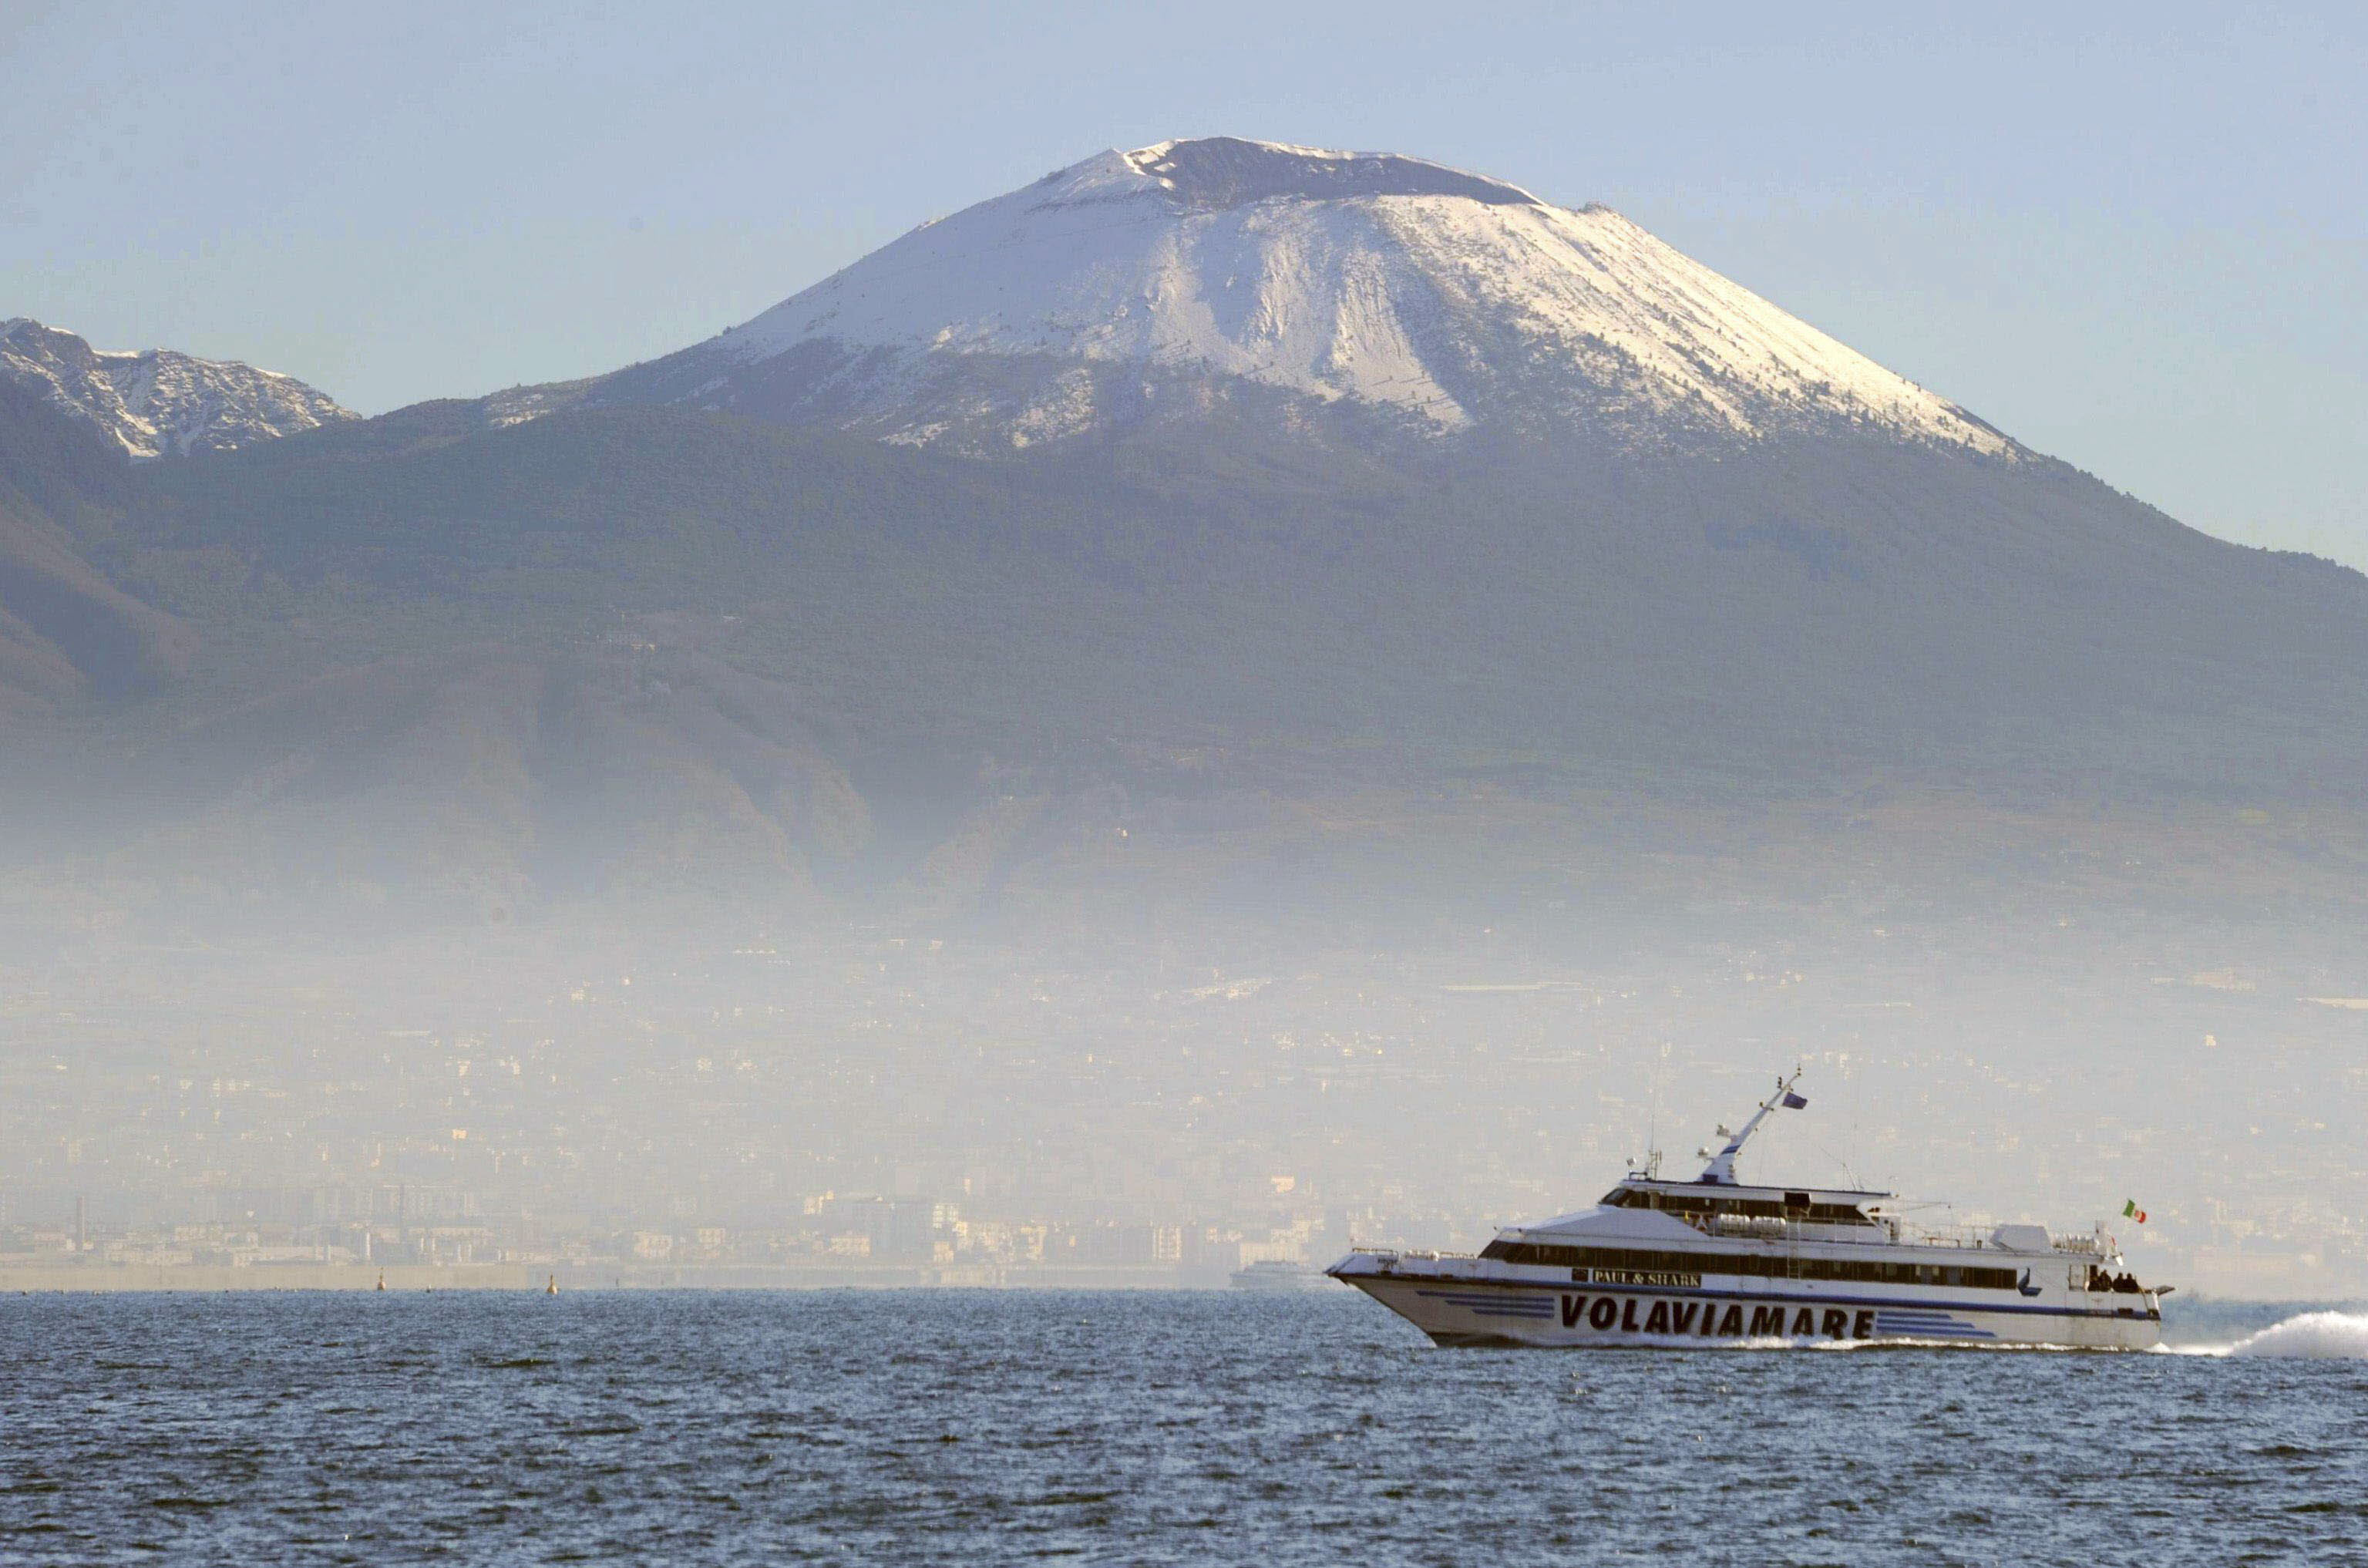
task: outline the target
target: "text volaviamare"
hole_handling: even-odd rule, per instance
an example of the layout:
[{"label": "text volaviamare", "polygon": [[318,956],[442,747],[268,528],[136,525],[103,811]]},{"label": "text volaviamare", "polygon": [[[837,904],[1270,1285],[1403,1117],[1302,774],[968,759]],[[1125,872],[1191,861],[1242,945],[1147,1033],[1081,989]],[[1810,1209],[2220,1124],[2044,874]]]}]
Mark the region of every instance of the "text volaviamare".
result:
[{"label": "text volaviamare", "polygon": [[1734,1302],[1721,1308],[1718,1302],[1650,1301],[1648,1306],[1641,1298],[1565,1294],[1560,1297],[1561,1326],[1652,1335],[1713,1337],[1816,1337],[1868,1339],[1873,1335],[1875,1310]]}]

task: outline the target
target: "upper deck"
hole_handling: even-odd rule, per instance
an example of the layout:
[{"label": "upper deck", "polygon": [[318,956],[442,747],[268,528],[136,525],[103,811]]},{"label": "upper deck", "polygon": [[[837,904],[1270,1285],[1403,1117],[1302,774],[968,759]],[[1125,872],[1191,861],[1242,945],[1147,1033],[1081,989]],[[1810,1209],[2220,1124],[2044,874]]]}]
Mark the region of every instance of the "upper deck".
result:
[{"label": "upper deck", "polygon": [[2115,1251],[2103,1233],[2055,1234],[2036,1224],[1931,1225],[1884,1210],[1893,1193],[1862,1189],[1759,1187],[1630,1177],[1607,1192],[1595,1207],[1531,1225],[1505,1227],[1499,1233],[1500,1242],[1552,1242],[1586,1236],[1657,1236],[1685,1244],[1690,1241],[1679,1224],[1708,1240],[1753,1242],[1786,1246],[1843,1245],[2063,1254],[2079,1257],[2106,1257]]},{"label": "upper deck", "polygon": [[1747,1186],[1700,1181],[1684,1182],[1631,1176],[1600,1199],[1599,1207],[1655,1210],[1687,1219],[1726,1217],[1804,1221],[1827,1224],[1870,1225],[1877,1222],[1872,1207],[1894,1197],[1892,1193],[1868,1190]]}]

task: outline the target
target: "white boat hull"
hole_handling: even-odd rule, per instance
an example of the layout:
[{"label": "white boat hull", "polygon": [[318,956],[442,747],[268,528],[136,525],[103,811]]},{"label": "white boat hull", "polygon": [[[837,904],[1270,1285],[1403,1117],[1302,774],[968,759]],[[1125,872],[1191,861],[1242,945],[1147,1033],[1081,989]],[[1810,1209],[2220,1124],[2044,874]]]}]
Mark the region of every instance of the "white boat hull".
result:
[{"label": "white boat hull", "polygon": [[1441,1345],[1554,1347],[1702,1346],[1766,1340],[2146,1350],[2160,1343],[2159,1315],[2151,1307],[2112,1304],[2112,1298],[2050,1290],[2046,1300],[1986,1301],[1993,1292],[1935,1288],[1883,1291],[1839,1282],[1752,1280],[1692,1288],[1568,1283],[1520,1278],[1474,1260],[1354,1254],[1326,1271],[1388,1307]]}]

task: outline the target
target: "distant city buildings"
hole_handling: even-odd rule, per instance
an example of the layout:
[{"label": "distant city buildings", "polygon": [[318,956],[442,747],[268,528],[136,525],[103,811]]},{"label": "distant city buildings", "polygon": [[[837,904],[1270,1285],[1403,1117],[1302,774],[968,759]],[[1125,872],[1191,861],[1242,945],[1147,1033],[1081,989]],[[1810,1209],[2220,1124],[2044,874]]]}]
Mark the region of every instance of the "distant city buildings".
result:
[{"label": "distant city buildings", "polygon": [[2006,953],[1941,965],[1888,926],[1839,960],[1790,947],[1714,947],[1595,970],[1450,947],[1418,963],[1363,957],[1251,973],[1182,967],[1018,966],[1008,950],[890,933],[799,945],[777,938],[453,989],[423,1018],[403,994],[290,988],[271,1002],[209,991],[202,971],[160,979],[154,994],[90,997],[49,978],[0,990],[0,1270],[579,1269],[647,1280],[1211,1283],[1259,1260],[1322,1262],[1356,1241],[1473,1248],[1497,1224],[1586,1204],[1657,1139],[1674,1159],[1751,1101],[1767,1072],[1805,1058],[1816,1108],[1754,1157],[1820,1179],[1847,1176],[1984,1215],[2078,1226],[2142,1198],[2150,1221],[2123,1237],[2150,1276],[2209,1293],[2368,1294],[2368,1219],[2345,1199],[2368,1182],[2368,1159],[2334,1114],[2368,1090],[2358,1010],[2323,1006],[2324,975],[2122,958],[2125,991],[2068,1013],[2062,988],[2093,983],[2095,955],[2067,979]]}]

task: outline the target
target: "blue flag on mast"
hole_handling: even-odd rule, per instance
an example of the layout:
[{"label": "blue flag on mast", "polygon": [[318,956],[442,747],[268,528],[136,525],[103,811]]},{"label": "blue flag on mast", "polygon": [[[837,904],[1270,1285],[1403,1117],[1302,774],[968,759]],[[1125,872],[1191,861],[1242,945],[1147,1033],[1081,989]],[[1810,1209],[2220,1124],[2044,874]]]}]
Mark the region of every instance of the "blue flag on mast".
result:
[{"label": "blue flag on mast", "polygon": [[1783,1108],[1795,1109],[1805,1108],[1808,1103],[1805,1097],[1788,1090],[1783,1096],[1782,1102]]}]

